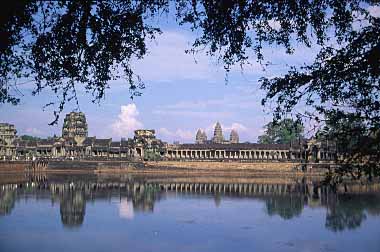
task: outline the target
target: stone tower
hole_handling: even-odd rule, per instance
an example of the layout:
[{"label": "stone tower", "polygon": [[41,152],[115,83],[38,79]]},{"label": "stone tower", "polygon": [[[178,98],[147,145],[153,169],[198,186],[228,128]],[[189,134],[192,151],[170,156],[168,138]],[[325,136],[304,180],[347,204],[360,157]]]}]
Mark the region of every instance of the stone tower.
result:
[{"label": "stone tower", "polygon": [[230,143],[239,143],[239,136],[236,130],[232,129],[230,135]]},{"label": "stone tower", "polygon": [[223,143],[224,141],[223,133],[222,130],[221,126],[219,122],[217,122],[215,127],[214,132],[213,142],[216,143]]},{"label": "stone tower", "polygon": [[72,112],[68,114],[66,114],[63,125],[62,132],[62,137],[65,138],[74,138],[77,143],[82,143],[84,140],[88,135],[88,128],[85,115],[81,112]]},{"label": "stone tower", "polygon": [[4,123],[0,123],[0,144],[11,145],[16,138],[17,131],[16,130],[14,125],[12,124]]},{"label": "stone tower", "polygon": [[207,139],[207,136],[205,132],[200,129],[198,129],[196,136],[196,144],[202,144],[206,143]]},{"label": "stone tower", "polygon": [[203,131],[202,136],[203,143],[206,143],[207,141],[207,136],[205,131]]}]

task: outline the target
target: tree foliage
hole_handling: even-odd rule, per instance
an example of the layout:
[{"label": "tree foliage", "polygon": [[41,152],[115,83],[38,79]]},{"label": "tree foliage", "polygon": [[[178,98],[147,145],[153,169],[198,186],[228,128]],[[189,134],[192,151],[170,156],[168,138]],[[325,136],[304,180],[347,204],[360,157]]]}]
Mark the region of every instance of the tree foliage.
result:
[{"label": "tree foliage", "polygon": [[[354,170],[377,174],[380,170],[380,63],[380,13],[369,14],[369,10],[380,10],[379,1],[364,0],[342,1],[337,0],[323,1],[263,1],[194,1],[190,9],[186,4],[181,16],[183,22],[193,24],[193,28],[202,30],[201,36],[195,40],[193,51],[208,45],[210,55],[218,55],[228,71],[232,65],[247,63],[252,48],[259,62],[264,62],[262,47],[275,44],[284,46],[288,53],[293,53],[296,44],[310,47],[316,44],[321,48],[313,62],[299,67],[292,66],[286,74],[270,78],[261,78],[260,83],[267,96],[261,102],[265,106],[274,104],[273,114],[275,123],[292,114],[303,120],[309,120],[320,127],[329,126],[331,130],[328,137],[339,142],[343,156],[342,163],[343,170]],[[348,122],[361,126],[359,140],[352,127],[346,127]],[[272,140],[265,137],[260,140],[269,142]],[[346,145],[348,139],[358,139]]]},{"label": "tree foliage", "polygon": [[39,137],[37,137],[29,135],[21,135],[20,138],[21,140],[30,141],[38,141],[42,139]]},{"label": "tree foliage", "polygon": [[[18,104],[19,98],[14,80],[32,79],[35,84],[34,95],[48,88],[61,98],[55,113],[57,119],[67,100],[76,99],[76,87],[83,86],[98,101],[105,96],[110,80],[125,78],[133,95],[139,95],[139,87],[144,87],[141,79],[134,74],[131,59],[140,59],[147,53],[146,40],[153,39],[160,31],[159,27],[153,27],[148,19],[160,17],[163,12],[169,12],[171,3],[175,6],[178,25],[188,25],[198,34],[189,53],[205,50],[208,55],[217,56],[228,73],[232,66],[246,64],[252,56],[265,66],[263,50],[264,46],[279,45],[285,47],[288,54],[293,53],[297,45],[312,46],[318,45],[321,49],[312,64],[291,68],[285,75],[261,79],[261,87],[266,93],[263,105],[274,104],[274,118],[278,121],[292,113],[324,125],[333,123],[339,130],[346,121],[359,121],[364,127],[363,136],[371,140],[371,149],[380,153],[380,91],[380,17],[369,13],[369,6],[380,8],[378,0],[304,0],[300,1],[248,0],[179,0],[171,2],[167,0],[127,1],[16,1],[8,2],[0,11],[1,46],[0,51],[0,102]],[[296,106],[302,106],[305,111],[295,113]],[[369,157],[364,148],[359,148],[364,156]]]},{"label": "tree foliage", "polygon": [[19,102],[17,85],[11,85],[16,79],[31,80],[36,84],[33,94],[37,94],[46,88],[50,89],[58,96],[60,101],[55,112],[55,123],[66,102],[77,98],[75,89],[81,86],[93,95],[93,102],[98,101],[105,96],[105,92],[111,80],[123,78],[128,82],[132,97],[139,94],[139,88],[143,88],[143,84],[139,76],[134,75],[130,61],[135,58],[140,59],[146,54],[146,39],[153,39],[161,30],[146,23],[146,18],[167,7],[167,1],[27,1],[10,1],[1,11],[1,30],[2,38],[0,52],[0,101],[15,104]]},{"label": "tree foliage", "polygon": [[271,122],[265,125],[265,134],[258,137],[258,142],[262,144],[288,144],[303,137],[304,127],[300,121],[294,121],[291,119],[285,119],[278,122]]}]

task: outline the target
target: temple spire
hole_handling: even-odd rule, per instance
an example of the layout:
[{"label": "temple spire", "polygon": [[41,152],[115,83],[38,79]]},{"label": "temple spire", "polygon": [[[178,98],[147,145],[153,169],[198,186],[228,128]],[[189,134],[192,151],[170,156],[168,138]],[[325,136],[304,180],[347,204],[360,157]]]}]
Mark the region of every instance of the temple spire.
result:
[{"label": "temple spire", "polygon": [[222,128],[219,122],[217,122],[215,127],[214,129],[214,133],[213,142],[216,143],[223,143],[224,141],[223,133]]}]

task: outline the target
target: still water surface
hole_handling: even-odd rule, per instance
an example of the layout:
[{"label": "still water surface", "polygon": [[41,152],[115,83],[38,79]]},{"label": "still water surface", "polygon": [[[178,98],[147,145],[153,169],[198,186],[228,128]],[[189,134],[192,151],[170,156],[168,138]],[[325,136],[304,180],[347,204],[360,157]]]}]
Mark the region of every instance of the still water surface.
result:
[{"label": "still water surface", "polygon": [[317,187],[314,182],[306,180],[281,180],[255,179],[235,180],[212,178],[207,182],[194,178],[142,178],[104,179],[73,176],[69,178],[51,177],[27,178],[20,182],[6,183],[0,186],[0,251],[141,251],[324,251],[380,251],[380,194],[372,189],[356,187],[345,192],[336,193],[328,188]]}]

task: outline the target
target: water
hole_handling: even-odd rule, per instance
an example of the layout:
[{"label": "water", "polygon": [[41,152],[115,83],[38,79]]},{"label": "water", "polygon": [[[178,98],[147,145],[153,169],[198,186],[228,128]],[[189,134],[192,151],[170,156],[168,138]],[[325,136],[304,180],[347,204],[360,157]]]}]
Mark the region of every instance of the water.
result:
[{"label": "water", "polygon": [[157,251],[356,251],[380,251],[380,196],[377,185],[372,187],[356,185],[337,188],[338,194],[331,188],[316,186],[320,184],[310,179],[246,178],[147,177],[78,175],[72,176],[45,175],[20,177],[0,186],[0,251]]}]

